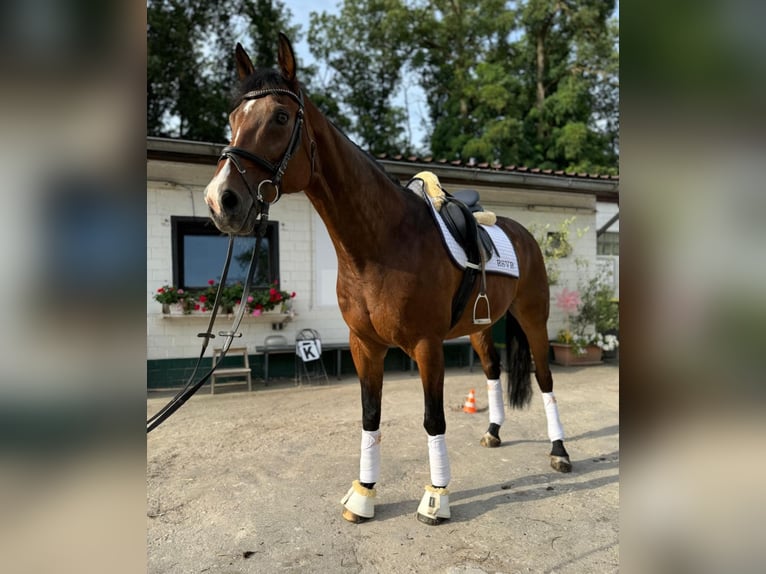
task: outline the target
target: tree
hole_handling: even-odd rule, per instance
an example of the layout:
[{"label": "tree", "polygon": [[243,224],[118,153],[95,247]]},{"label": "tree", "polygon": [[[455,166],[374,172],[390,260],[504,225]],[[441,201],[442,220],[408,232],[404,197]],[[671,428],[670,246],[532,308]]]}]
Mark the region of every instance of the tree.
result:
[{"label": "tree", "polygon": [[526,71],[525,97],[535,103],[528,107],[524,120],[526,138],[535,144],[525,162],[538,167],[580,171],[616,173],[617,95],[617,81],[616,22],[609,19],[614,10],[614,0],[528,0],[519,11],[519,24],[524,33],[518,41],[519,71]]},{"label": "tree", "polygon": [[527,0],[511,10],[503,0],[435,0],[424,5],[410,7],[411,18],[420,24],[413,36],[418,42],[413,61],[416,68],[422,68],[423,85],[428,95],[433,130],[431,138],[432,153],[437,156],[559,169],[615,173],[617,161],[617,82],[616,21],[607,21],[615,8],[612,0]]},{"label": "tree", "polygon": [[343,123],[361,146],[374,153],[399,153],[408,149],[411,144],[402,136],[406,110],[392,103],[392,97],[401,85],[403,68],[408,60],[408,46],[405,39],[407,13],[401,0],[362,0],[344,2],[338,15],[311,13],[309,43],[312,54],[318,59],[325,62],[331,70],[330,76],[320,90],[325,96],[323,100],[325,106],[333,100],[339,105],[331,116],[337,118],[340,112]]},{"label": "tree", "polygon": [[[246,47],[257,65],[270,68],[276,64],[277,33],[283,30],[296,41],[300,38],[299,27],[289,25],[291,13],[280,0],[224,0],[217,2],[202,0],[147,0],[147,37],[148,45],[147,82],[147,125],[149,134],[154,135],[208,141],[221,141],[227,139],[231,91],[236,82],[233,48],[236,38]],[[310,79],[311,68],[303,72]]]}]

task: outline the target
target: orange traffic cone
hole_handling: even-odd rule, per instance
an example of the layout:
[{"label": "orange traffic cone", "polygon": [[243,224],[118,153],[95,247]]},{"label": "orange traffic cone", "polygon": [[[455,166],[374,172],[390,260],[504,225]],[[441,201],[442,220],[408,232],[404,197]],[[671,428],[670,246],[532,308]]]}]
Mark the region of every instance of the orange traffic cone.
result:
[{"label": "orange traffic cone", "polygon": [[475,395],[475,390],[471,389],[467,397],[463,407],[463,411],[470,414],[473,414],[477,412],[476,408]]}]

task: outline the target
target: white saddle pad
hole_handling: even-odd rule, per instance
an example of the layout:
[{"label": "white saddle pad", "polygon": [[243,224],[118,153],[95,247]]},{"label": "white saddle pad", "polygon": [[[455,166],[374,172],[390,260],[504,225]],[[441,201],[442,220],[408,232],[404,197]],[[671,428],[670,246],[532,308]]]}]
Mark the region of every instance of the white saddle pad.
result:
[{"label": "white saddle pad", "polygon": [[[489,234],[498,252],[493,252],[487,262],[486,271],[490,273],[496,273],[519,278],[518,264],[515,250],[509,238],[497,225],[491,226],[481,225]],[[440,229],[445,246],[455,264],[464,269],[468,260],[465,252],[451,234],[431,201],[427,200],[431,213]]]}]

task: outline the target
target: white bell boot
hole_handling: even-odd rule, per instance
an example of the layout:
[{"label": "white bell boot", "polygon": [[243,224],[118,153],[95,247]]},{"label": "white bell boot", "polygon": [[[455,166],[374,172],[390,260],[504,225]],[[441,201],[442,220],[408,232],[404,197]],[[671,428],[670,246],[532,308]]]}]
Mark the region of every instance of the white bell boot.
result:
[{"label": "white bell boot", "polygon": [[450,519],[449,496],[449,491],[445,488],[436,488],[428,484],[425,488],[425,492],[417,511],[417,519],[422,522],[431,525],[436,525],[445,520]]},{"label": "white bell boot", "polygon": [[369,489],[361,485],[358,480],[354,480],[350,489],[341,501],[344,507],[342,515],[344,519],[356,523],[360,522],[364,519],[374,518],[374,499],[376,495],[375,489]]}]

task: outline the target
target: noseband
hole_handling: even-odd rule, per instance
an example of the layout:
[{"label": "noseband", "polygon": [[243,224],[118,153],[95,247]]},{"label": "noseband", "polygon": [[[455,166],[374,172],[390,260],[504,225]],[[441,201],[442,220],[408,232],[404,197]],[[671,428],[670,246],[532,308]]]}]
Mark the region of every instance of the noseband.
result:
[{"label": "noseband", "polygon": [[[280,197],[280,184],[290,159],[299,146],[302,127],[304,120],[304,105],[302,91],[298,90],[298,94],[283,88],[267,88],[246,93],[241,99],[246,100],[254,100],[270,95],[280,94],[287,95],[298,103],[298,112],[287,148],[278,165],[274,164],[262,157],[236,146],[227,146],[223,148],[218,161],[231,160],[245,183],[252,200],[251,208],[257,204],[259,213],[267,212],[270,205],[277,202]],[[264,179],[258,185],[254,193],[245,175],[246,171],[242,165],[241,159],[245,159],[262,167],[272,174],[270,179]],[[274,188],[275,196],[271,202],[264,199],[263,190],[264,186],[270,186]]]}]

